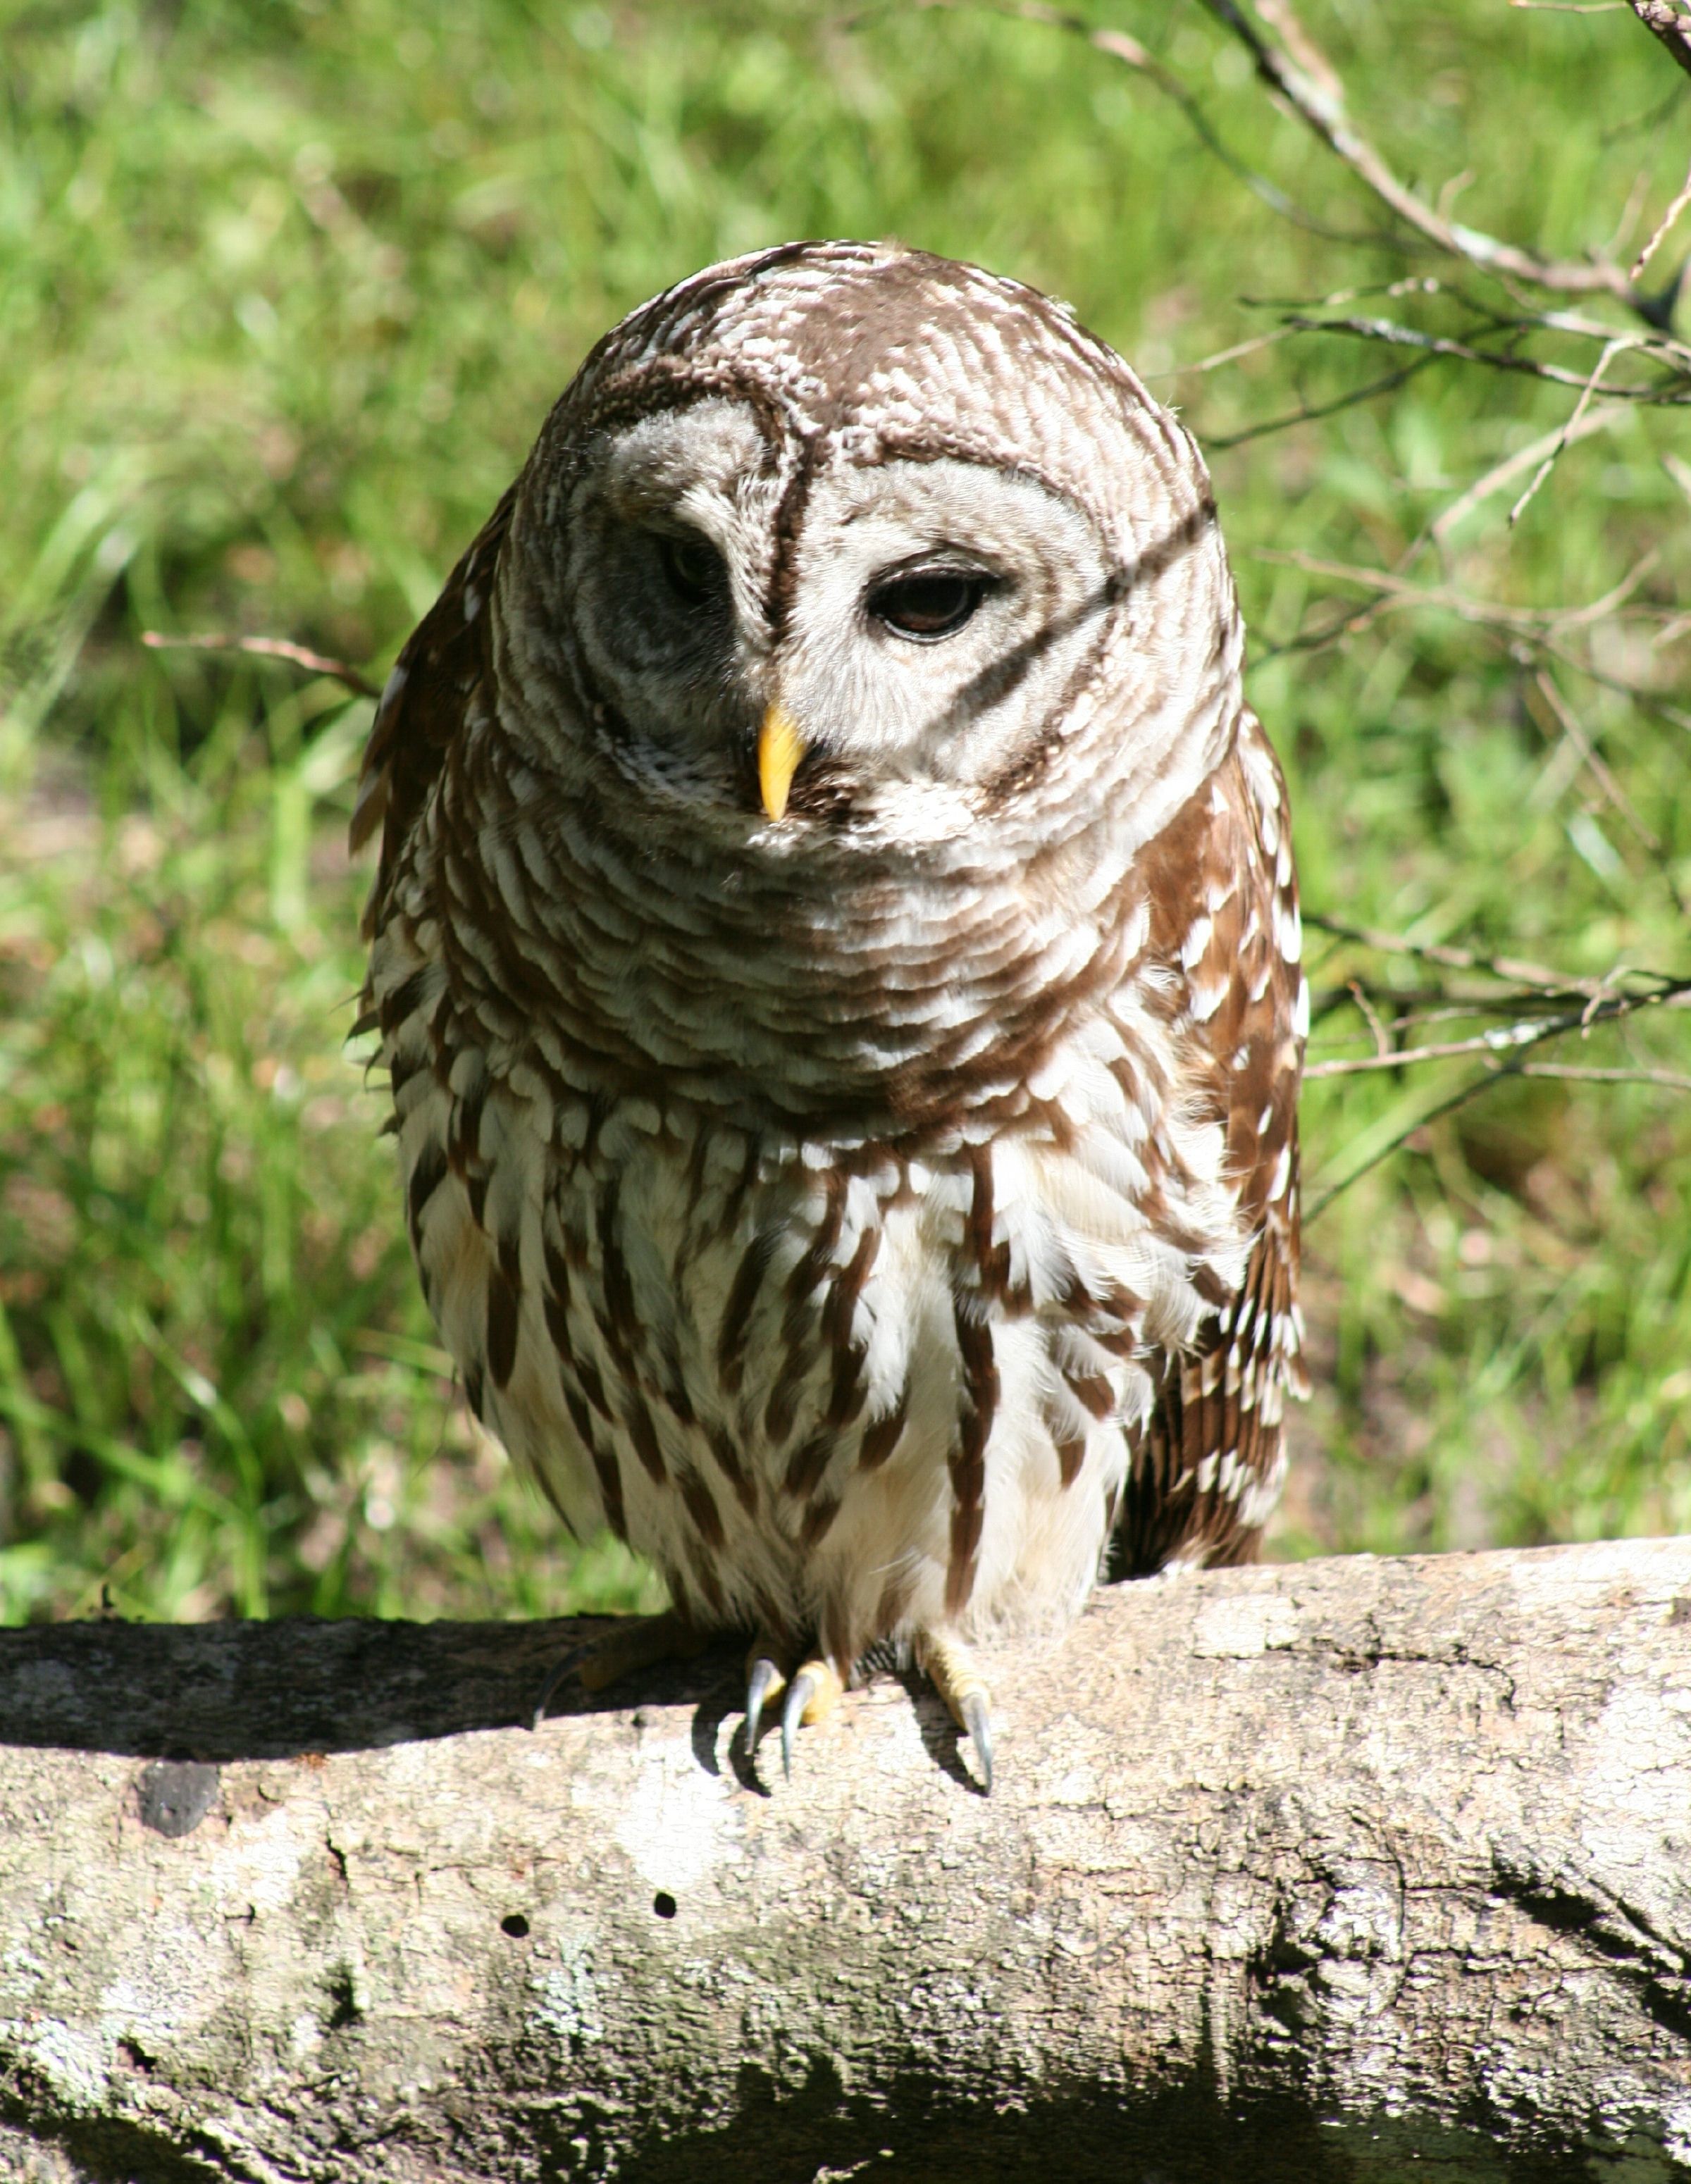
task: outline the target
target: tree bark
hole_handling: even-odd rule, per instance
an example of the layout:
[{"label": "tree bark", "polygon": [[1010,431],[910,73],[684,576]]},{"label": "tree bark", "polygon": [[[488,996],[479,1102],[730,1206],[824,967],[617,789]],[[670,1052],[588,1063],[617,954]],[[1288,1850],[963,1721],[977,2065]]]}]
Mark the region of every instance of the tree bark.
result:
[{"label": "tree bark", "polygon": [[286,1623],[183,1628],[70,1624],[0,1635],[0,2175],[42,2180],[623,2180],[1008,2179],[1298,2179],[1684,2177],[1691,2164],[1691,1540],[1389,1561],[1365,1557],[1158,1581],[1104,1592],[1064,1641],[996,1654],[997,1786],[981,1797],[952,1725],[917,1679],[879,1680],[801,1736],[790,1784],[772,1743],[745,1754],[735,1652],[723,1651],[522,1728],[549,1667],[586,1626]]}]

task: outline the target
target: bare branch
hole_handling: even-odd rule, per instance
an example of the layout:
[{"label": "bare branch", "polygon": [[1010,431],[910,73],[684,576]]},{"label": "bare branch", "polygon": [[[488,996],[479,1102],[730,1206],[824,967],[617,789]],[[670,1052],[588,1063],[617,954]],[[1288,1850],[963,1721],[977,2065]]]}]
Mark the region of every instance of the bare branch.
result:
[{"label": "bare branch", "polygon": [[[1424,538],[1443,549],[1452,532],[1482,503],[1550,454],[1579,443],[1627,412],[1617,403],[1595,405],[1577,419],[1554,429],[1505,458],[1464,491],[1428,527]],[[1405,562],[1411,560],[1421,541],[1404,556]]]},{"label": "bare branch", "polygon": [[590,1634],[582,1623],[59,1624],[0,1633],[0,2175],[202,2180],[200,2184],[516,2184],[520,2180],[1196,2176],[1682,2177],[1691,1918],[1683,1883],[1691,1747],[1683,1706],[1691,1543],[1639,1540],[1523,1552],[1305,1562],[1104,1588],[1061,1645],[995,1646],[989,1665],[1006,1719],[1004,1768],[990,1802],[972,1796],[938,1700],[879,1679],[808,1732],[794,1780],[746,1747],[728,1649],[577,1702],[537,1736],[511,1725],[551,1663]]},{"label": "bare branch", "polygon": [[1680,68],[1691,75],[1691,20],[1669,0],[1627,0],[1637,19],[1658,38]]},{"label": "bare branch", "polygon": [[1213,450],[1229,450],[1299,424],[1322,420],[1403,386],[1434,359],[1423,356],[1401,369],[1348,392],[1329,402],[1298,410],[1227,434],[1205,432],[1205,446]]},{"label": "bare branch", "polygon": [[[1420,1114],[1334,1184],[1305,1201],[1302,1218],[1306,1228],[1354,1184],[1400,1150],[1422,1129],[1458,1111],[1507,1079],[1526,1077],[1582,1078],[1604,1082],[1638,1082],[1655,1084],[1668,1089],[1691,1091],[1691,1079],[1680,1078],[1675,1072],[1631,1070],[1585,1072],[1569,1066],[1538,1063],[1522,1058],[1496,1062]],[[1413,1051],[1397,1058],[1405,1061],[1417,1058]],[[1304,1074],[1322,1073],[1320,1064]],[[1348,1073],[1337,1067],[1325,1073]]]},{"label": "bare branch", "polygon": [[[1613,614],[1649,573],[1659,557],[1653,549],[1611,591],[1582,606],[1552,609],[1515,607],[1499,602],[1472,599],[1450,587],[1420,587],[1392,572],[1326,560],[1298,550],[1257,548],[1254,558],[1298,567],[1309,573],[1353,584],[1380,595],[1375,606],[1362,611],[1367,616],[1403,609],[1446,611],[1468,621],[1537,638],[1582,627]],[[1357,626],[1356,618],[1348,618],[1330,636]]]},{"label": "bare branch", "polygon": [[1509,513],[1508,522],[1513,527],[1544,482],[1583,421],[1604,372],[1616,354],[1631,345],[1627,337],[1616,337],[1605,344],[1567,423]]},{"label": "bare branch", "polygon": [[1530,1062],[1524,1065],[1521,1073],[1526,1077],[1577,1082],[1637,1084],[1691,1093],[1691,1076],[1667,1071],[1636,1067],[1589,1067],[1571,1065]]},{"label": "bare branch", "polygon": [[1369,1056],[1320,1060],[1306,1064],[1303,1075],[1309,1081],[1399,1069],[1413,1065],[1478,1056],[1498,1056],[1516,1049],[1529,1048],[1577,1031],[1582,1035],[1599,1024],[1616,1022],[1645,1009],[1674,1003],[1691,992],[1691,978],[1647,994],[1612,994],[1607,998],[1593,995],[1583,1009],[1491,1028],[1469,1039],[1397,1049]]},{"label": "bare branch", "polygon": [[[1447,220],[1398,179],[1375,148],[1350,125],[1345,111],[1342,81],[1301,26],[1296,50],[1305,58],[1303,66],[1263,33],[1234,0],[1202,0],[1208,11],[1248,49],[1261,80],[1392,212],[1437,248],[1493,275],[1508,276],[1561,292],[1609,292],[1645,315],[1643,304],[1618,267],[1545,259],[1471,228]],[[1663,5],[1665,0],[1631,0],[1636,12]],[[1281,0],[1273,16],[1282,23],[1292,10]]]},{"label": "bare branch", "polygon": [[1353,979],[1348,982],[1348,990],[1357,1009],[1363,1017],[1375,1043],[1376,1055],[1384,1057],[1393,1051],[1389,1036],[1360,980]]},{"label": "bare branch", "polygon": [[1451,1095],[1423,1111],[1388,1140],[1333,1184],[1306,1198],[1302,1211],[1303,1225],[1306,1229],[1325,1212],[1338,1197],[1398,1151],[1425,1128],[1465,1106],[1505,1078],[1524,1074],[1525,1062],[1504,1062],[1469,1080]]},{"label": "bare branch", "polygon": [[1353,943],[1379,952],[1405,955],[1456,969],[1482,972],[1515,983],[1542,987],[1555,992],[1596,989],[1560,972],[1512,959],[1483,956],[1473,951],[1444,944],[1418,942],[1399,934],[1375,928],[1352,926],[1322,913],[1304,910],[1302,914],[1303,924],[1339,939]]},{"label": "bare branch", "polygon": [[1636,282],[1666,237],[1691,200],[1691,170],[1688,170],[1686,181],[1669,206],[1629,270],[1629,278]]},{"label": "bare branch", "polygon": [[[1305,1206],[1305,1220],[1314,1220],[1337,1195],[1407,1143],[1420,1129],[1461,1107],[1508,1078],[1552,1075],[1574,1081],[1646,1083],[1672,1090],[1691,1090],[1691,1078],[1632,1064],[1617,1070],[1536,1061],[1532,1054],[1546,1042],[1621,1021],[1655,1006],[1683,1007],[1691,1002],[1691,978],[1618,967],[1604,979],[1579,979],[1541,966],[1349,924],[1317,912],[1305,912],[1303,923],[1338,940],[1494,978],[1537,992],[1485,997],[1464,996],[1448,1015],[1471,1017],[1501,1002],[1581,1002],[1456,1039],[1381,1050],[1379,1018],[1353,981],[1331,1000],[1354,1000],[1373,1037],[1376,1050],[1370,1055],[1320,1058],[1305,1065],[1305,1079],[1315,1081],[1405,1069],[1418,1064],[1481,1056],[1487,1067],[1420,1113],[1332,1185],[1315,1194]],[[1400,1033],[1412,1020],[1400,1016],[1391,1028]]]},{"label": "bare branch", "polygon": [[1564,735],[1575,748],[1605,798],[1644,848],[1659,857],[1663,846],[1659,837],[1645,825],[1609,766],[1584,731],[1548,671],[1538,670],[1532,681]]},{"label": "bare branch", "polygon": [[[1037,0],[915,0],[923,10],[971,10],[1040,24],[1078,37],[1095,49],[1141,74],[1176,105],[1207,149],[1276,214],[1304,230],[1333,242],[1354,244],[1382,242],[1384,236],[1337,231],[1310,214],[1280,188],[1235,153],[1213,128],[1205,112],[1180,78],[1158,61],[1141,42],[1125,32],[1091,24],[1085,19]],[[848,29],[862,20],[861,15],[846,19]]]},{"label": "bare branch", "polygon": [[[1591,375],[1506,350],[1485,348],[1475,343],[1431,333],[1380,317],[1356,316],[1332,319],[1294,314],[1286,322],[1294,330],[1336,334],[1420,351],[1429,356],[1458,359],[1585,390]],[[1676,362],[1676,378],[1666,385],[1611,386],[1604,390],[1613,399],[1671,406],[1691,405],[1691,392],[1680,390],[1677,382],[1685,376]],[[1573,331],[1549,317],[1495,322],[1494,331],[1521,333],[1546,327],[1557,331]],[[1663,354],[1659,344],[1638,336],[1617,345],[1661,361]],[[1600,329],[1605,338],[1614,342],[1612,329]]]},{"label": "bare branch", "polygon": [[148,630],[142,633],[142,644],[151,649],[182,649],[205,651],[232,651],[282,660],[311,672],[332,677],[360,696],[378,699],[381,689],[349,664],[320,654],[289,640],[220,633],[176,637]]}]

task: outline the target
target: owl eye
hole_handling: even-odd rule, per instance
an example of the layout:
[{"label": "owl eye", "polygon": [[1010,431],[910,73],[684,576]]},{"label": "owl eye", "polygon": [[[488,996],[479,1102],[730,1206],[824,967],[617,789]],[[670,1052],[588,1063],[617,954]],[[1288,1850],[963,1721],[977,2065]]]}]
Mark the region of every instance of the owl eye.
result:
[{"label": "owl eye", "polygon": [[723,562],[716,549],[695,532],[657,535],[658,557],[667,582],[678,601],[689,607],[700,606],[721,591],[723,576]]},{"label": "owl eye", "polygon": [[936,642],[955,634],[971,619],[996,582],[984,571],[940,568],[907,571],[879,584],[871,591],[867,603],[868,612],[895,635],[918,642]]}]

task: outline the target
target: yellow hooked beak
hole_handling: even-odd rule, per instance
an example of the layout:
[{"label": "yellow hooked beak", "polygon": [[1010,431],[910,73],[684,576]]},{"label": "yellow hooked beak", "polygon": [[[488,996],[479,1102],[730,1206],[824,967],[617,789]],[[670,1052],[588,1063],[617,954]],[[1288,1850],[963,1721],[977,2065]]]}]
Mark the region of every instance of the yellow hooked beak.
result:
[{"label": "yellow hooked beak", "polygon": [[792,777],[806,749],[796,722],[779,699],[767,706],[762,719],[757,749],[758,775],[762,806],[771,821],[779,822],[785,814]]}]

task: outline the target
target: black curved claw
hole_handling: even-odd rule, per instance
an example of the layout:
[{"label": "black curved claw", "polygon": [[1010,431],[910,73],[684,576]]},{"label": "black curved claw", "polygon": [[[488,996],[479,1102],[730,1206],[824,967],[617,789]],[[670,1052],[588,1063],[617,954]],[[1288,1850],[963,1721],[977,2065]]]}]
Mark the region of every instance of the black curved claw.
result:
[{"label": "black curved claw", "polygon": [[548,1705],[559,1687],[578,1665],[586,1650],[582,1645],[569,1650],[548,1675],[536,1702],[529,1724],[532,1730],[538,1730],[545,1719]]},{"label": "black curved claw", "polygon": [[985,1791],[991,1793],[993,1777],[993,1745],[988,1701],[984,1692],[974,1692],[962,1701],[964,1724],[974,1747]]},{"label": "black curved claw", "polygon": [[790,1780],[793,1739],[804,1711],[817,1690],[817,1678],[808,1669],[799,1672],[789,1687],[783,1713],[781,1734],[784,1775]]},{"label": "black curved claw", "polygon": [[780,1672],[774,1662],[767,1656],[760,1655],[752,1663],[748,1677],[745,1708],[745,1737],[748,1755],[755,1752],[764,1706],[772,1687],[779,1679]]}]

